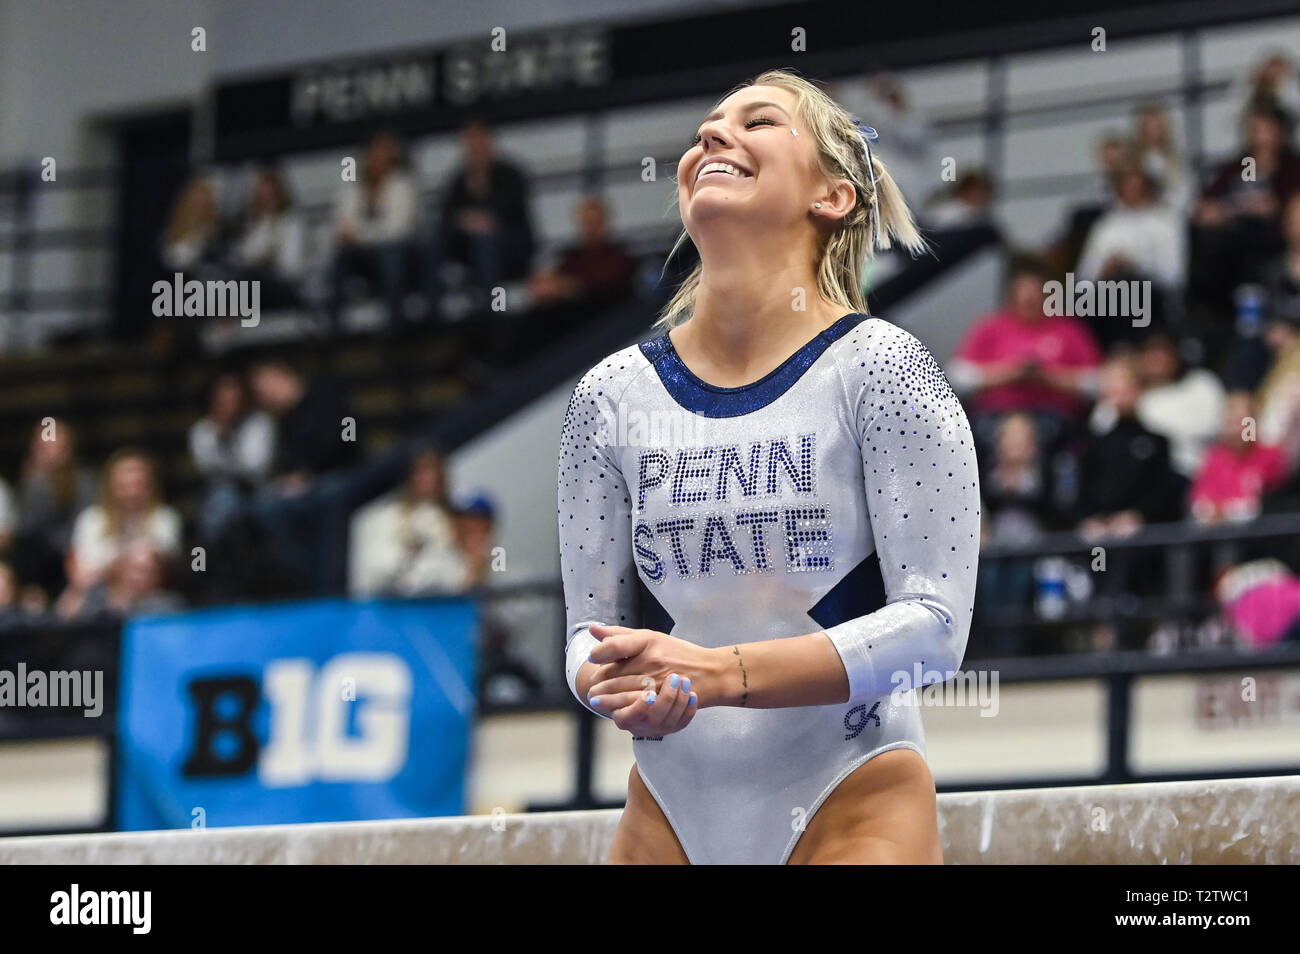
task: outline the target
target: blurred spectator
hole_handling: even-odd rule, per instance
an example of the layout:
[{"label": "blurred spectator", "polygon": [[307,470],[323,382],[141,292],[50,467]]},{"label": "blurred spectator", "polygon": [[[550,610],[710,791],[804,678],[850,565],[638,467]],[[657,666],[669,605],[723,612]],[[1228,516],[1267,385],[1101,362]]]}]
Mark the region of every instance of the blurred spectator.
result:
[{"label": "blurred spectator", "polygon": [[402,300],[408,285],[407,265],[417,220],[418,197],[414,182],[405,170],[405,162],[399,141],[391,133],[380,133],[373,138],[366,151],[359,181],[345,184],[338,196],[335,209],[335,254],[331,269],[331,290],[327,308],[331,330],[340,331],[340,312],[345,295],[354,280],[363,280],[384,299],[391,327],[396,327],[400,321]]},{"label": "blurred spectator", "polygon": [[224,373],[215,380],[210,390],[207,414],[192,426],[189,433],[189,448],[197,471],[206,481],[198,511],[199,538],[209,543],[218,539],[239,510],[250,491],[261,485],[269,471],[275,446],[274,423],[264,411],[250,409],[242,378],[234,373]]},{"label": "blurred spectator", "polygon": [[457,543],[466,560],[468,583],[470,587],[482,586],[487,582],[495,530],[495,506],[485,497],[478,495],[457,511],[455,525]]},{"label": "blurred spectator", "polygon": [[18,523],[18,515],[14,502],[14,495],[8,483],[0,476],[0,557],[7,553],[14,541]]},{"label": "blurred spectator", "polygon": [[910,103],[905,88],[896,76],[878,72],[858,84],[844,84],[835,91],[835,98],[865,124],[878,130],[881,139],[872,146],[874,152],[887,167],[908,202],[918,208],[924,204],[934,186],[936,163],[933,156],[934,133],[923,114]]},{"label": "blurred spectator", "polygon": [[216,273],[221,267],[221,225],[213,181],[208,175],[197,175],[187,183],[173,207],[161,254],[163,262],[168,268],[192,274],[186,277],[207,280],[202,276]]},{"label": "blurred spectator", "polygon": [[238,269],[240,279],[260,281],[260,307],[271,309],[290,307],[300,303],[296,285],[304,277],[304,228],[300,216],[294,211],[292,200],[282,176],[275,169],[263,168],[257,172],[253,182],[247,213],[239,234],[235,240],[232,257]]},{"label": "blurred spectator", "polygon": [[1219,435],[1225,397],[1224,389],[1218,377],[1204,368],[1188,368],[1170,334],[1155,330],[1143,339],[1139,353],[1139,371],[1143,388],[1137,410],[1138,419],[1145,427],[1169,440],[1172,467],[1178,473],[1190,481],[1199,470],[1206,449]]},{"label": "blurred spectator", "polygon": [[[489,597],[479,600],[479,698],[494,704],[520,703],[545,691],[546,684],[529,661],[517,651],[516,634],[526,631],[531,621],[521,623],[519,616],[510,614],[507,600]],[[496,509],[488,497],[476,496],[459,508],[455,519],[458,544],[465,555],[472,589],[490,591],[492,554],[496,522]]]},{"label": "blurred spectator", "polygon": [[442,294],[442,265],[448,259],[457,261],[469,267],[471,281],[484,295],[506,281],[527,275],[536,244],[528,205],[529,189],[527,179],[518,167],[496,155],[491,131],[480,121],[467,124],[461,133],[462,163],[445,181],[440,214],[432,229],[426,255],[426,290],[432,310],[439,311]]},{"label": "blurred spectator", "polygon": [[96,501],[96,479],[92,470],[79,465],[76,454],[76,436],[72,426],[63,419],[48,418],[36,423],[31,430],[27,454],[23,462],[18,490],[19,523],[13,557],[16,572],[25,585],[38,585],[48,592],[60,592],[66,584],[65,556],[71,544],[73,525],[78,515]]},{"label": "blurred spectator", "polygon": [[1262,558],[1237,564],[1224,570],[1214,584],[1214,595],[1242,643],[1255,648],[1265,648],[1283,641],[1300,641],[1300,579],[1284,563],[1274,558]]},{"label": "blurred spectator", "polygon": [[1171,469],[1168,440],[1144,427],[1136,415],[1140,392],[1140,382],[1136,364],[1130,356],[1120,353],[1108,358],[1101,372],[1101,391],[1098,402],[1102,412],[1093,416],[1080,464],[1079,531],[1088,540],[1108,535],[1127,536],[1147,523],[1176,519],[1181,515],[1181,504],[1186,484],[1177,480]]},{"label": "blurred spectator", "polygon": [[1074,270],[1084,243],[1093,225],[1114,203],[1119,172],[1134,161],[1134,144],[1120,132],[1112,130],[1100,136],[1096,146],[1097,181],[1092,195],[1070,209],[1062,236],[1048,256],[1058,273]]},{"label": "blurred spectator", "polygon": [[71,600],[79,600],[91,587],[100,582],[113,562],[129,543],[143,538],[168,559],[179,554],[181,542],[181,521],[176,511],[161,501],[152,459],[142,452],[132,449],[121,449],[110,456],[104,467],[99,503],[82,511],[75,521],[67,562],[68,587],[64,594]]},{"label": "blurred spectator", "polygon": [[1277,223],[1281,209],[1300,189],[1300,161],[1290,144],[1292,119],[1285,111],[1263,103],[1255,103],[1245,117],[1245,145],[1237,159],[1224,164],[1205,189],[1197,213],[1198,222],[1208,225],[1221,225],[1235,218],[1252,218]]},{"label": "blurred spectator", "polygon": [[449,503],[444,462],[440,453],[428,447],[414,454],[407,483],[396,493],[380,499],[360,509],[352,519],[349,571],[349,593],[356,598],[389,595],[412,596],[463,591],[472,585],[471,566],[458,544],[455,520]]},{"label": "blurred spectator", "polygon": [[48,598],[41,587],[29,584],[25,586],[21,584],[14,568],[8,563],[0,562],[0,631],[6,627],[38,620],[43,616],[47,608]]},{"label": "blurred spectator", "polygon": [[1286,253],[1271,264],[1266,273],[1270,320],[1264,338],[1269,354],[1269,366],[1257,392],[1260,440],[1281,446],[1291,470],[1300,469],[1300,194],[1288,203],[1284,220],[1287,243]]},{"label": "blurred spectator", "polygon": [[1284,208],[1281,223],[1285,247],[1282,253],[1267,266],[1264,272],[1269,311],[1274,320],[1284,320],[1300,326],[1300,192],[1290,198]]},{"label": "blurred spectator", "polygon": [[1089,231],[1076,271],[1078,278],[1091,281],[1106,280],[1151,280],[1167,293],[1179,289],[1184,282],[1186,263],[1185,225],[1173,208],[1155,201],[1152,180],[1141,166],[1134,164],[1124,168],[1118,175],[1116,203],[1096,221]]},{"label": "blurred spectator", "polygon": [[22,619],[25,615],[19,601],[19,584],[13,569],[9,564],[0,562],[0,629]]},{"label": "blurred spectator", "polygon": [[1148,103],[1139,107],[1135,115],[1134,157],[1139,165],[1150,177],[1158,200],[1181,214],[1187,211],[1194,195],[1194,183],[1186,164],[1174,142],[1167,112],[1160,104]]},{"label": "blurred spectator", "polygon": [[1255,63],[1248,74],[1237,81],[1229,95],[1236,108],[1232,113],[1233,123],[1238,122],[1256,105],[1262,104],[1283,110],[1293,117],[1300,116],[1300,83],[1298,79],[1296,66],[1286,51],[1278,50],[1266,55]]},{"label": "blurred spectator", "polygon": [[1280,225],[1280,212],[1300,189],[1300,158],[1289,148],[1290,120],[1285,113],[1269,105],[1255,104],[1245,119],[1245,143],[1238,156],[1222,166],[1204,191],[1196,210],[1192,235],[1192,291],[1219,309],[1225,309],[1235,286],[1261,279],[1262,266],[1281,252],[1284,246]]},{"label": "blurred spectator", "polygon": [[271,469],[272,480],[255,492],[249,512],[253,523],[264,534],[265,552],[276,564],[274,571],[281,592],[294,592],[305,586],[317,594],[341,591],[346,585],[347,516],[352,506],[349,495],[354,489],[347,472],[333,472],[357,463],[362,457],[356,440],[355,421],[335,384],[320,378],[308,386],[300,374],[281,359],[259,360],[251,372],[251,388],[260,407],[276,418],[276,446]]},{"label": "blurred spectator", "polygon": [[1196,521],[1203,524],[1250,519],[1259,514],[1263,495],[1269,490],[1281,485],[1287,474],[1286,462],[1280,449],[1259,439],[1254,417],[1254,402],[1249,392],[1234,392],[1227,397],[1220,440],[1209,449],[1190,491],[1191,514]]},{"label": "blurred spectator", "polygon": [[991,447],[1001,415],[1019,410],[1033,416],[1043,447],[1049,454],[1057,450],[1082,412],[1085,400],[1095,392],[1100,353],[1087,326],[1074,317],[1045,315],[1047,271],[1041,263],[1024,257],[1011,263],[1004,308],[976,321],[960,344],[948,374],[953,386],[964,398],[981,450]]},{"label": "blurred spectator", "polygon": [[62,618],[91,618],[106,614],[125,616],[136,614],[176,611],[184,607],[183,599],[166,589],[168,560],[145,539],[136,539],[125,545],[112,562],[104,578],[85,591],[69,588],[60,599],[55,612]]},{"label": "blurred spectator", "polygon": [[1015,412],[1002,417],[998,427],[991,460],[980,483],[985,512],[989,519],[988,542],[1013,545],[1029,543],[1042,532],[1064,528],[1064,522],[1057,508],[1053,484],[1054,476],[1046,456],[1042,453],[1034,420],[1026,414]]},{"label": "blurred spectator", "polygon": [[539,269],[530,278],[530,293],[539,305],[568,304],[580,301],[586,304],[610,302],[632,294],[636,262],[621,244],[611,241],[608,229],[608,214],[603,200],[590,194],[581,200],[577,208],[580,239],[577,244],[565,250],[556,269]]},{"label": "blurred spectator", "polygon": [[921,215],[924,224],[935,230],[950,230],[993,225],[992,210],[994,191],[991,179],[981,170],[977,169],[962,173],[948,193],[931,204]]},{"label": "blurred spectator", "polygon": [[[1031,544],[1041,533],[1064,528],[1063,515],[1057,505],[1054,472],[1040,445],[1034,420],[1024,413],[1014,412],[1001,417],[991,453],[981,458],[981,549],[990,545],[1015,547]],[[1005,557],[980,561],[976,602],[981,612],[999,613],[1011,608],[1025,608],[1032,602],[1034,591],[1033,559]],[[992,627],[989,649],[1000,654],[1014,654],[1023,650],[1020,634],[1005,627]]]},{"label": "blurred spectator", "polygon": [[260,408],[275,418],[275,445],[270,472],[275,479],[275,488],[282,493],[298,493],[309,488],[314,477],[325,471],[355,463],[360,457],[357,441],[344,439],[344,418],[351,416],[334,383],[319,379],[309,387],[300,373],[282,359],[268,359],[257,362],[251,369],[250,382],[254,397]]}]

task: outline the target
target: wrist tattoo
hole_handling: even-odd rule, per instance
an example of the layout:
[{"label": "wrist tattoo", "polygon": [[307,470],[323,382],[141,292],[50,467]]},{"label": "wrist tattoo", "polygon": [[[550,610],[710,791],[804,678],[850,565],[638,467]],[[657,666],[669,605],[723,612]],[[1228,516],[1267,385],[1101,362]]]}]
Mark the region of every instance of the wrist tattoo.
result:
[{"label": "wrist tattoo", "polygon": [[738,646],[733,647],[733,653],[736,657],[741,676],[743,692],[738,704],[740,706],[746,706],[748,699],[748,689],[747,672],[742,658]]}]

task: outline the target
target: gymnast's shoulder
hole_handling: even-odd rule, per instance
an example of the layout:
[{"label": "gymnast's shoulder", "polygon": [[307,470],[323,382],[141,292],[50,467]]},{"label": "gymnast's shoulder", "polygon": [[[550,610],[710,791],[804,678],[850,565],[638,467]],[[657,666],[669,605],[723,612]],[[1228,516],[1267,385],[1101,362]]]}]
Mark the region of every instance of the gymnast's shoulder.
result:
[{"label": "gymnast's shoulder", "polygon": [[582,375],[572,392],[572,401],[595,406],[602,406],[615,403],[637,377],[652,366],[638,343],[605,356]]}]

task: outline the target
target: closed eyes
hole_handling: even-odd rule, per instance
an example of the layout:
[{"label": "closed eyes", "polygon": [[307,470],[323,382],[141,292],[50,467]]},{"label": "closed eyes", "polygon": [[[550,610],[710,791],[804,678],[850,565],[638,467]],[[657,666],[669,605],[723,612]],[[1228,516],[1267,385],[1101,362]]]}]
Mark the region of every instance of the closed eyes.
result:
[{"label": "closed eyes", "polygon": [[[744,125],[747,130],[757,125],[762,124],[773,126],[777,125],[776,121],[766,116],[760,115],[754,117],[747,121]],[[702,137],[698,134],[690,142],[691,147],[698,145],[701,141]]]}]

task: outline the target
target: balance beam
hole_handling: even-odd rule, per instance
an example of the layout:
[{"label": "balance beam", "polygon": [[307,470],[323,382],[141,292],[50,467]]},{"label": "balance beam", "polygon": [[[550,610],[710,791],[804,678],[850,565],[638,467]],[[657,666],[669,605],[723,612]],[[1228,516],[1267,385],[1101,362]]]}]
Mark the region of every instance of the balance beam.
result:
[{"label": "balance beam", "polygon": [[[941,794],[937,800],[945,861],[950,864],[1300,864],[1300,776],[1279,777],[993,791]],[[621,811],[611,810],[140,832],[107,834],[0,838],[0,864],[600,864],[606,857]]]}]

